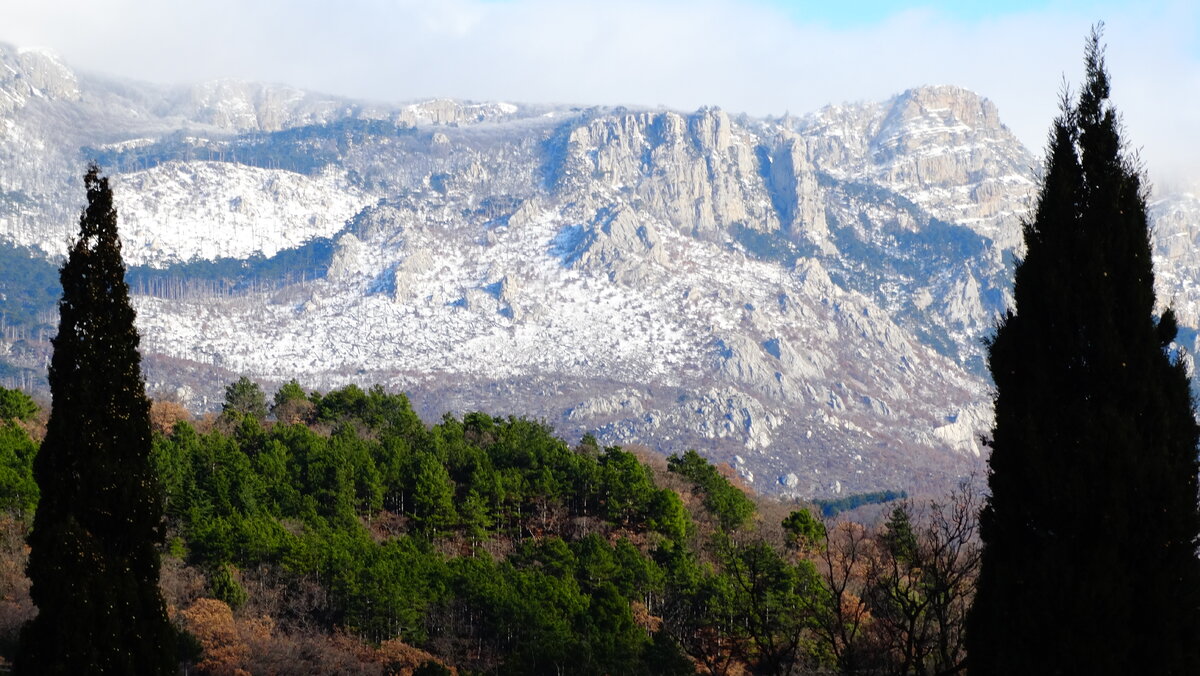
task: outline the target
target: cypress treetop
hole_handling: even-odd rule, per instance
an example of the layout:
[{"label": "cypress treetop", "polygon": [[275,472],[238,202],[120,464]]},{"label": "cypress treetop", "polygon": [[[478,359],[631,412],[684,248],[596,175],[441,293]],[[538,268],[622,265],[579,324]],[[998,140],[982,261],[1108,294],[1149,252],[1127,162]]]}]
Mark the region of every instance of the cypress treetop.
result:
[{"label": "cypress treetop", "polygon": [[996,390],[988,501],[981,514],[982,569],[967,631],[971,674],[1195,674],[1200,671],[1200,562],[1195,556],[1200,517],[1197,511],[1197,428],[1185,364],[1171,347],[1177,325],[1170,309],[1156,319],[1153,271],[1142,174],[1124,148],[1118,116],[1109,101],[1110,88],[1098,28],[1087,43],[1085,84],[1073,105],[1068,94],[1050,135],[1044,177],[1033,218],[1023,226],[1027,251],[1015,274],[1014,308],[1001,322],[989,346],[989,362]]},{"label": "cypress treetop", "polygon": [[33,468],[42,493],[29,539],[31,594],[39,614],[23,629],[16,665],[18,672],[32,674],[175,674],[174,631],[168,620],[158,586],[163,512],[161,493],[150,463],[150,418],[138,351],[139,339],[129,301],[113,199],[107,179],[92,164],[84,178],[88,202],[80,217],[80,231],[60,272],[63,294],[59,304],[60,322],[48,375],[53,401],[45,438]]}]

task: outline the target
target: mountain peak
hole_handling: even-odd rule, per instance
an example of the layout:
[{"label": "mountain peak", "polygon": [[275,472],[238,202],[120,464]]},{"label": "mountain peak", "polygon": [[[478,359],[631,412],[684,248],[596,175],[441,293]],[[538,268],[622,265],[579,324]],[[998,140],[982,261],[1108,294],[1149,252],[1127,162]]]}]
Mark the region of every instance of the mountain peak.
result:
[{"label": "mountain peak", "polygon": [[79,81],[74,72],[49,50],[37,48],[18,48],[0,42],[0,95],[0,115],[23,105],[30,98],[77,101],[80,97]]},{"label": "mountain peak", "polygon": [[989,100],[969,90],[955,86],[942,85],[912,88],[892,99],[873,141],[880,147],[898,141],[912,141],[931,134],[990,138],[1004,137],[1006,141],[1016,139],[1002,124],[996,106]]}]

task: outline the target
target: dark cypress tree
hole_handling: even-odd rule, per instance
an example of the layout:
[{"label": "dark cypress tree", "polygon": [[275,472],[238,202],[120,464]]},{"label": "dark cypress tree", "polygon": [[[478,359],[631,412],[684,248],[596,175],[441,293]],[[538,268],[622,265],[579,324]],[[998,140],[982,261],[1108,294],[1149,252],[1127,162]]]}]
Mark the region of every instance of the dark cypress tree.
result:
[{"label": "dark cypress tree", "polygon": [[34,474],[42,492],[29,542],[31,548],[28,570],[38,614],[23,630],[16,662],[18,672],[30,674],[175,674],[175,638],[158,585],[163,511],[161,494],[149,458],[151,440],[149,410],[140,368],[139,339],[129,298],[109,181],[92,165],[85,176],[88,203],[81,215],[79,236],[61,270],[60,324],[48,373],[53,402],[45,438],[34,465]]},{"label": "dark cypress tree", "polygon": [[1023,227],[1028,252],[1015,273],[1015,309],[1003,319],[988,349],[996,390],[989,499],[981,514],[982,568],[968,627],[970,674],[1200,674],[1200,563],[1195,556],[1200,519],[1197,509],[1197,428],[1185,365],[1168,347],[1177,333],[1174,315],[1168,309],[1157,321],[1143,179],[1123,147],[1118,118],[1109,102],[1109,81],[1097,28],[1091,36],[1086,55],[1086,82],[1074,105],[1066,95],[1051,134],[1044,178],[1033,219]]}]

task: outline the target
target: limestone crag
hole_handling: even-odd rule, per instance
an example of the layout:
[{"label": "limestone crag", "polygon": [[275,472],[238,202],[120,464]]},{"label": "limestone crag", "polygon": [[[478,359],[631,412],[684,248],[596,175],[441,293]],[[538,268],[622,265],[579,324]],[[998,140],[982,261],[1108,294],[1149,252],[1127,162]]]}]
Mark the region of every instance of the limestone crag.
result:
[{"label": "limestone crag", "polygon": [[327,272],[328,278],[333,281],[341,281],[354,277],[362,271],[362,265],[363,243],[352,233],[347,232],[340,236],[337,241],[335,250]]},{"label": "limestone crag", "polygon": [[429,252],[423,249],[419,249],[410,253],[392,269],[391,286],[391,293],[393,300],[402,301],[409,299],[410,292],[421,277],[433,269],[434,261]]},{"label": "limestone crag", "polygon": [[933,431],[934,436],[956,448],[979,456],[982,452],[981,438],[978,429],[990,430],[994,422],[994,415],[989,407],[979,404],[956,410],[945,417],[945,424],[936,427]]},{"label": "limestone crag", "polygon": [[324,106],[297,115],[297,105],[306,99],[305,92],[290,87],[268,86],[233,80],[222,80],[200,84],[190,88],[180,99],[177,110],[188,117],[221,129],[236,131],[254,130],[271,132],[306,122],[319,122],[328,119],[334,102],[326,102]]},{"label": "limestone crag", "polygon": [[836,248],[829,240],[829,231],[825,216],[825,197],[820,187],[815,168],[809,158],[809,149],[804,140],[782,129],[771,143],[760,147],[760,158],[766,165],[764,169],[768,190],[783,229],[793,240],[806,241],[817,248],[822,254],[836,254]]},{"label": "limestone crag", "polygon": [[687,117],[675,112],[630,112],[621,110],[596,115],[571,129],[567,135],[556,191],[562,200],[577,199],[595,208],[597,199],[606,200],[605,193],[659,217],[684,233],[719,240],[719,230],[738,223],[768,231],[778,230],[778,218],[753,189],[761,184],[754,152],[755,139],[742,129],[735,130],[726,112],[716,109],[703,109]]},{"label": "limestone crag", "polygon": [[566,261],[572,266],[605,271],[612,279],[635,284],[641,279],[643,265],[654,263],[665,263],[665,255],[656,229],[652,223],[647,221],[640,222],[632,210],[622,205],[601,208],[586,228],[579,229],[578,240],[573,249],[565,254]]},{"label": "limestone crag", "polygon": [[627,388],[605,396],[593,397],[570,408],[565,411],[565,416],[567,420],[594,424],[598,421],[613,418],[620,419],[641,417],[645,411],[642,399],[642,394],[633,388]]},{"label": "limestone crag", "polygon": [[719,373],[726,378],[753,391],[784,401],[794,396],[794,389],[785,385],[782,361],[775,355],[771,354],[771,344],[762,344],[745,335],[716,339],[715,350],[719,365]]},{"label": "limestone crag", "polygon": [[1000,249],[1020,246],[1019,218],[1026,211],[1035,186],[1031,174],[1036,161],[1001,123],[998,112],[992,102],[962,88],[945,86],[911,89],[885,103],[827,108],[798,124],[802,134],[811,139],[812,160],[820,169],[842,176],[860,175],[909,199],[939,219],[964,224],[996,242]]}]

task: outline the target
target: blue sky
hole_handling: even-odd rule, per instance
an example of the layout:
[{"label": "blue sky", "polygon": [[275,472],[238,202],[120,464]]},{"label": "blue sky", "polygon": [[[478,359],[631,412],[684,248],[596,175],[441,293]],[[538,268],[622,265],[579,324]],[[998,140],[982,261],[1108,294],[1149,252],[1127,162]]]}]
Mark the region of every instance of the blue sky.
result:
[{"label": "blue sky", "polygon": [[1191,1],[1087,2],[1072,0],[1010,0],[918,3],[787,0],[205,0],[201,2],[162,0],[0,0],[0,41],[52,49],[76,67],[149,81],[180,83],[227,77],[278,82],[354,97],[394,101],[443,96],[481,100],[664,106],[688,111],[704,104],[756,115],[810,112],[827,103],[881,99],[921,84],[957,84],[994,100],[1005,123],[1033,150],[1040,150],[1063,80],[1080,80],[1084,40],[1092,23],[1104,19],[1115,102],[1124,115],[1129,139],[1140,148],[1153,179],[1166,186],[1200,179],[1195,158],[1200,151],[1200,3]]}]

